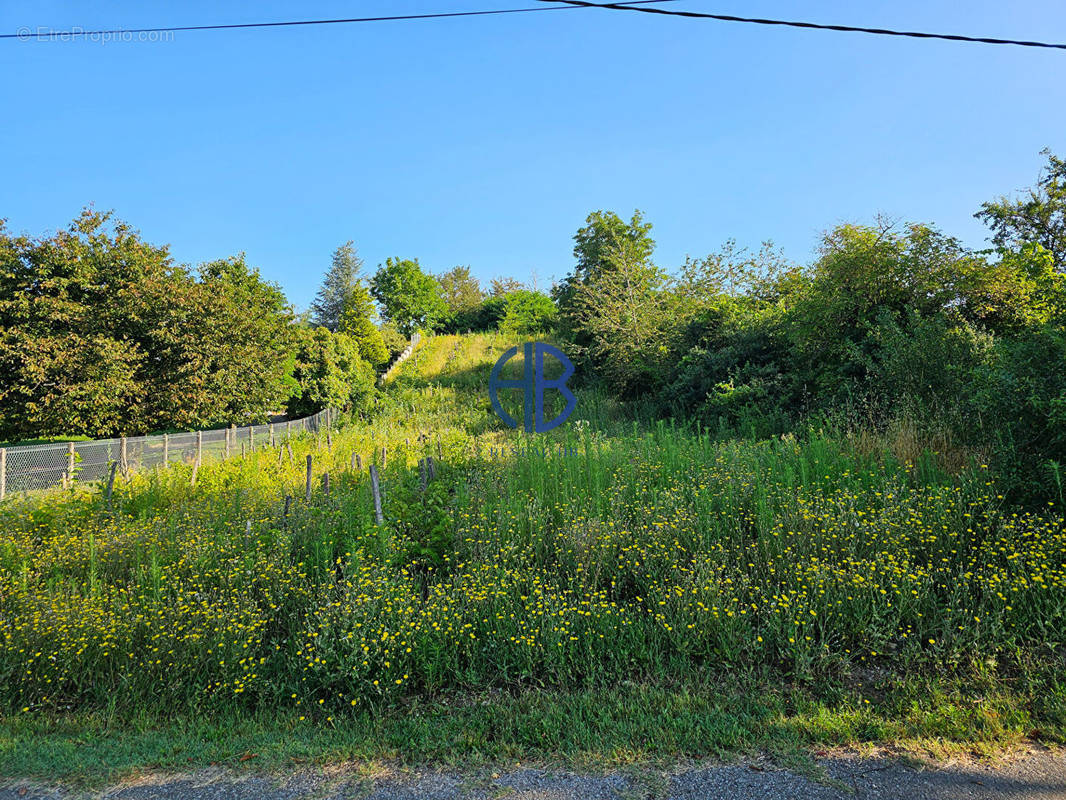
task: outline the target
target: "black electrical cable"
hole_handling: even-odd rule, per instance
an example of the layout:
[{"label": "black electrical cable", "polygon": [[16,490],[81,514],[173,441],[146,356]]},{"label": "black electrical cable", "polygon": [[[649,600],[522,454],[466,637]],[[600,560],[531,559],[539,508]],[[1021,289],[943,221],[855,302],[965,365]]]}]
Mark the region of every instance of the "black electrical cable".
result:
[{"label": "black electrical cable", "polygon": [[584,0],[539,0],[545,2],[565,4],[572,7],[597,8],[612,10],[627,10],[637,12],[691,18],[699,18],[742,23],[844,32],[853,32],[888,36],[955,41],[974,43],[1057,49],[1066,50],[1066,44],[1035,41],[910,31],[843,25],[826,24],[772,19],[743,17],[731,15],[689,11],[675,11],[655,8],[633,7],[620,3],[597,3]]},{"label": "black electrical cable", "polygon": [[[163,33],[304,26],[415,20],[543,12],[576,8],[576,6],[541,6],[523,8],[417,14],[367,17],[222,24],[92,30],[88,31],[77,29],[52,31],[26,27],[15,33],[0,34],[0,39],[60,39],[64,40],[94,36],[116,36],[130,34]],[[632,0],[632,4],[643,4],[673,2],[678,0]],[[626,5],[619,3],[618,8]]]}]

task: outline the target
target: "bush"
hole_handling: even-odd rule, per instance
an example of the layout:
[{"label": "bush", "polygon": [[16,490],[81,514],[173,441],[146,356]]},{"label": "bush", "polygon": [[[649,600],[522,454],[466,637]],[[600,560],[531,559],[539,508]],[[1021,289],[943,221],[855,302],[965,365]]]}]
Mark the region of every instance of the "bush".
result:
[{"label": "bush", "polygon": [[294,376],[299,385],[299,391],[289,400],[288,413],[293,417],[305,416],[328,408],[363,410],[374,396],[374,369],[360,355],[357,343],[344,333],[333,334],[325,327],[302,330],[296,353]]},{"label": "bush", "polygon": [[526,290],[518,290],[506,295],[504,299],[503,317],[499,324],[500,330],[523,335],[545,334],[552,329],[556,318],[556,308],[551,298],[542,293]]},{"label": "bush", "polygon": [[404,351],[410,343],[407,337],[402,334],[394,323],[388,322],[379,325],[379,330],[388,355],[387,363],[392,361]]}]

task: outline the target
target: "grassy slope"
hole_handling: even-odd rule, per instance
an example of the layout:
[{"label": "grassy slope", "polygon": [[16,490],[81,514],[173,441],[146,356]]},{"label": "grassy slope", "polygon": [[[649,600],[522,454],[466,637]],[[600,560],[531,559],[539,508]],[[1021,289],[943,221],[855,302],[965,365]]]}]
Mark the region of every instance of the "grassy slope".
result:
[{"label": "grassy slope", "polygon": [[[530,440],[498,425],[483,392],[492,363],[510,342],[481,336],[433,338],[399,371],[386,406],[371,424],[353,426],[331,441],[298,443],[293,463],[271,451],[202,471],[195,490],[181,467],[122,486],[114,524],[93,496],[71,495],[4,508],[0,571],[11,591],[3,612],[22,627],[0,650],[7,713],[0,727],[0,774],[100,777],[137,768],[220,762],[270,764],[292,759],[399,758],[410,760],[549,759],[612,761],[718,754],[756,748],[793,754],[813,745],[912,740],[930,747],[1000,745],[1031,734],[1060,742],[1066,729],[1059,650],[1052,638],[1063,620],[1062,519],[1009,517],[979,474],[951,479],[930,460],[906,465],[880,452],[860,457],[832,437],[770,443],[714,442],[661,425],[634,425],[611,400],[584,393],[571,424],[534,440],[545,449],[567,442],[580,453],[568,459],[511,454]],[[417,494],[417,459],[438,445],[417,439],[422,430],[440,434],[442,507],[455,537],[437,542]],[[376,458],[387,445],[386,511],[394,530],[384,538],[370,526],[366,480],[349,472],[351,454]],[[295,507],[279,531],[279,497],[302,494],[303,453],[334,478],[332,494]],[[203,636],[219,618],[228,633],[229,669],[203,659]],[[346,644],[407,630],[415,647],[355,652]],[[298,606],[289,617],[247,605],[253,592]],[[255,668],[235,667],[244,641],[265,655]],[[334,570],[368,581],[334,596]],[[158,626],[128,620],[147,608],[161,615]],[[202,607],[188,605],[207,586],[215,595]],[[371,612],[364,597],[387,598]],[[133,667],[111,651],[128,649]],[[291,625],[284,639],[270,628]],[[422,567],[399,571],[412,557]]]}]

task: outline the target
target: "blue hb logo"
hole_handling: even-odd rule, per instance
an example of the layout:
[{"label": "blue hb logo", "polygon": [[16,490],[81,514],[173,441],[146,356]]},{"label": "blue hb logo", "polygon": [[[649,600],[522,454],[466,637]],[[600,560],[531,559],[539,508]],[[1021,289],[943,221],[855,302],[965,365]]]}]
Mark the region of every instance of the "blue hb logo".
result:
[{"label": "blue hb logo", "polygon": [[[565,384],[574,371],[574,367],[570,360],[556,347],[540,342],[524,344],[524,374],[522,379],[505,380],[500,377],[504,365],[518,353],[518,346],[512,347],[503,354],[493,367],[489,382],[489,393],[494,410],[509,427],[515,428],[519,424],[501,407],[497,391],[502,388],[524,388],[524,428],[526,432],[545,432],[553,429],[564,422],[576,407],[576,397]],[[543,417],[543,398],[545,389],[558,389],[567,399],[566,408],[556,417],[546,423]],[[548,380],[544,378],[544,353],[550,354],[565,367],[563,375],[556,379]]]}]

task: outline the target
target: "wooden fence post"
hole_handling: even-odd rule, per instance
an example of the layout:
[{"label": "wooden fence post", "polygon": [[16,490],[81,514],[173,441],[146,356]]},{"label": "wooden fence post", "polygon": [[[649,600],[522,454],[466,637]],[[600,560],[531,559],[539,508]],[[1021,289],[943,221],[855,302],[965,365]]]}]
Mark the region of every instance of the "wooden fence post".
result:
[{"label": "wooden fence post", "polygon": [[249,451],[252,452],[254,451],[254,425],[250,425],[248,431],[248,439]]},{"label": "wooden fence post", "polygon": [[6,497],[6,472],[7,452],[6,448],[0,448],[0,502]]},{"label": "wooden fence post", "polygon": [[381,450],[382,465],[382,469],[386,468],[387,462],[387,449],[384,445]]},{"label": "wooden fence post", "polygon": [[309,453],[306,458],[306,471],[305,494],[305,498],[307,502],[310,502],[312,494],[312,472],[313,456]]},{"label": "wooden fence post", "polygon": [[270,447],[275,447],[275,439],[274,424],[269,422],[269,441]]},{"label": "wooden fence post", "polygon": [[327,497],[330,493],[330,476],[329,472],[325,472],[322,476],[322,480],[323,492]]},{"label": "wooden fence post", "polygon": [[286,448],[289,462],[290,466],[294,466],[294,457],[290,442],[286,441]]},{"label": "wooden fence post", "polygon": [[75,459],[75,447],[74,442],[68,442],[67,447],[67,475],[69,481],[73,481],[74,477]]},{"label": "wooden fence post", "polygon": [[354,458],[357,472],[361,472],[362,468],[362,462],[361,455],[357,454],[354,454]]},{"label": "wooden fence post", "polygon": [[428,478],[429,482],[435,479],[435,474],[436,472],[434,459],[430,456],[426,458],[427,466]]},{"label": "wooden fence post", "polygon": [[327,451],[332,453],[332,438],[331,431],[327,428],[326,436],[327,444]]},{"label": "wooden fence post", "polygon": [[[198,467],[202,460],[202,431],[197,431],[196,444],[196,464]],[[125,452],[124,445],[123,446],[123,452]]]},{"label": "wooden fence post", "polygon": [[163,435],[163,465],[167,467],[169,460],[169,436],[166,432]]},{"label": "wooden fence post", "polygon": [[124,476],[128,478],[129,473],[127,455],[127,438],[123,435],[120,439],[120,454],[121,466]]},{"label": "wooden fence post", "polygon": [[371,464],[369,470],[371,482],[371,488],[373,497],[375,512],[375,519],[377,524],[381,525],[384,521],[382,512],[379,480],[378,472],[375,465]]},{"label": "wooden fence post", "polygon": [[109,474],[106,490],[106,502],[108,510],[110,510],[112,505],[112,493],[118,464],[113,460],[110,465]]},{"label": "wooden fence post", "polygon": [[424,493],[427,487],[428,479],[428,471],[427,460],[424,458],[419,460],[420,480],[420,490]]},{"label": "wooden fence post", "polygon": [[225,449],[224,458],[227,459],[230,457],[231,453],[232,439],[235,438],[234,433],[234,427],[232,424],[226,429],[225,442]]}]

